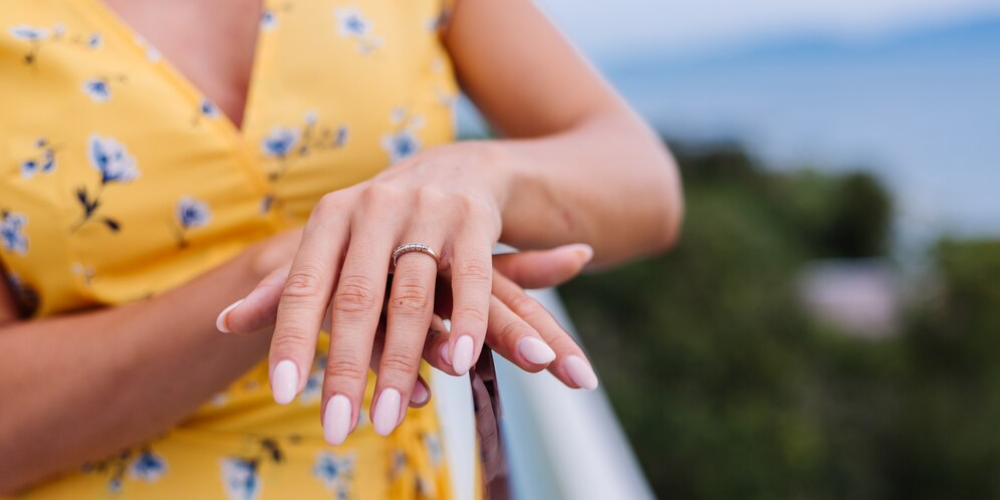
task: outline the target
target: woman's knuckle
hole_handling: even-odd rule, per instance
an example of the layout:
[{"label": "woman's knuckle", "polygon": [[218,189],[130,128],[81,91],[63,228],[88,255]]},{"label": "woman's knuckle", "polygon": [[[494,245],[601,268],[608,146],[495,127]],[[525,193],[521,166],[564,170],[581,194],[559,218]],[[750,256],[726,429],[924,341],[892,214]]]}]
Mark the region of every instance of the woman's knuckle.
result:
[{"label": "woman's knuckle", "polygon": [[366,312],[375,308],[376,304],[376,297],[372,280],[366,277],[357,275],[350,275],[342,278],[335,293],[333,303],[333,309],[336,311],[349,313],[354,312]]},{"label": "woman's knuckle", "polygon": [[310,349],[310,342],[307,332],[296,325],[290,325],[285,327],[273,337],[271,344],[271,350],[272,356],[282,358],[291,355],[295,355]]},{"label": "woman's knuckle", "polygon": [[400,350],[394,350],[384,352],[379,364],[380,366],[379,373],[405,373],[416,372],[419,359],[417,353],[410,353]]},{"label": "woman's knuckle", "polygon": [[496,335],[501,342],[513,342],[520,337],[523,331],[523,327],[522,324],[515,320],[511,320],[499,325],[499,329]]},{"label": "woman's knuckle", "polygon": [[428,289],[425,285],[417,283],[405,283],[398,284],[393,294],[392,301],[393,307],[396,312],[416,314],[422,313],[427,310],[430,304],[430,293]]},{"label": "woman's knuckle", "polygon": [[457,266],[453,266],[453,274],[460,280],[466,283],[476,285],[483,285],[491,283],[493,269],[491,263],[482,261],[477,259],[464,259],[458,262]]},{"label": "woman's knuckle", "polygon": [[522,291],[520,291],[508,299],[507,304],[510,309],[522,317],[537,314],[543,310],[540,304],[526,293]]},{"label": "woman's knuckle", "polygon": [[479,308],[471,306],[462,306],[453,311],[453,317],[460,318],[470,323],[479,324],[485,324],[488,319],[486,312]]},{"label": "woman's knuckle", "polygon": [[419,209],[438,211],[445,203],[448,198],[442,189],[435,186],[425,185],[417,189],[415,193],[416,204]]},{"label": "woman's knuckle", "polygon": [[348,379],[354,381],[358,381],[367,377],[368,367],[352,357],[343,356],[331,356],[327,363],[325,371],[327,377]]},{"label": "woman's knuckle", "polygon": [[322,293],[320,276],[321,272],[318,266],[308,265],[300,266],[291,272],[286,280],[282,295],[285,298],[291,298],[295,299],[304,298],[314,298]]},{"label": "woman's knuckle", "polygon": [[398,188],[382,183],[375,183],[368,187],[362,194],[362,202],[367,205],[374,206],[381,206],[396,201],[400,200],[402,194]]}]

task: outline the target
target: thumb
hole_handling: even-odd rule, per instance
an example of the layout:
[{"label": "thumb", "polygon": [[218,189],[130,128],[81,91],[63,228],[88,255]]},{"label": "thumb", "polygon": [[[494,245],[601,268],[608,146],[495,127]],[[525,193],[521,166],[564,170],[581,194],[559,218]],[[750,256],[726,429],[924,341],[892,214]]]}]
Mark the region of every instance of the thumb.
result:
[{"label": "thumb", "polygon": [[544,288],[558,285],[578,275],[593,257],[593,248],[586,244],[571,244],[547,250],[536,250],[495,256],[493,262],[496,270],[523,288],[527,289]]},{"label": "thumb", "polygon": [[277,269],[268,274],[245,298],[233,303],[220,313],[216,323],[217,328],[224,333],[251,333],[274,325],[276,321],[277,310],[279,301],[290,270],[290,263]]}]

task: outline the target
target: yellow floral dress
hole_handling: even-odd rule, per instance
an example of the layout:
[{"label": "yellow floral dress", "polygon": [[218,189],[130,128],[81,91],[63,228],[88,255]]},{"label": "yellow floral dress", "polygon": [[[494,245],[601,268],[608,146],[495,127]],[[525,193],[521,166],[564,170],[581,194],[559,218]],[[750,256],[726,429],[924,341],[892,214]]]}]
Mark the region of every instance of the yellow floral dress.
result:
[{"label": "yellow floral dress", "polygon": [[[0,259],[25,315],[37,318],[95,306],[113,306],[161,294],[230,259],[254,242],[304,221],[321,195],[359,182],[422,148],[452,141],[455,80],[438,32],[446,10],[441,0],[266,0],[243,127],[235,126],[161,55],[97,0],[3,0],[0,9]],[[446,499],[452,497],[434,408],[413,410],[389,439],[377,436],[366,419],[341,447],[331,447],[324,443],[318,417],[325,340],[304,393],[290,406],[278,406],[271,399],[265,363],[261,363],[175,428],[144,445],[95,462],[24,493],[23,498],[212,500],[321,499]],[[364,405],[370,407],[371,384]]]}]

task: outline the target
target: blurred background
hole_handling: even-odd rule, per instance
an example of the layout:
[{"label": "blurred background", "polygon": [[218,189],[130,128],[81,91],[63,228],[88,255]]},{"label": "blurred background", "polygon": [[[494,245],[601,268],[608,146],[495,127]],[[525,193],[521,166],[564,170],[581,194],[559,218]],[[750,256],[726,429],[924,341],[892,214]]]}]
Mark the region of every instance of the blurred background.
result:
[{"label": "blurred background", "polygon": [[[674,252],[605,273],[583,276],[559,290],[568,311],[592,356],[614,409],[657,497],[667,499],[883,499],[1000,498],[1000,1],[994,0],[622,0],[610,1],[538,0],[551,17],[663,136],[680,162],[687,198],[686,228]],[[466,136],[487,133],[467,104],[459,115]]]}]

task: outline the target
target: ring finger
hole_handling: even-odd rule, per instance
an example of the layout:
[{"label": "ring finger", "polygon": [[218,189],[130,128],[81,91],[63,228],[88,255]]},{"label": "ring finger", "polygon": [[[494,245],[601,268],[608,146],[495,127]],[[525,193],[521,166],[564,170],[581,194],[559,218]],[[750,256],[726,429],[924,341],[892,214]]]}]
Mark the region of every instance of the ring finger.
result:
[{"label": "ring finger", "polygon": [[[398,255],[392,282],[387,312],[387,326],[384,350],[379,365],[379,373],[371,411],[373,424],[377,434],[389,435],[402,420],[406,406],[402,403],[409,400],[417,376],[422,353],[433,311],[434,292],[439,262],[435,257],[416,251]],[[441,238],[404,240],[428,242],[430,248],[440,248]]]}]

